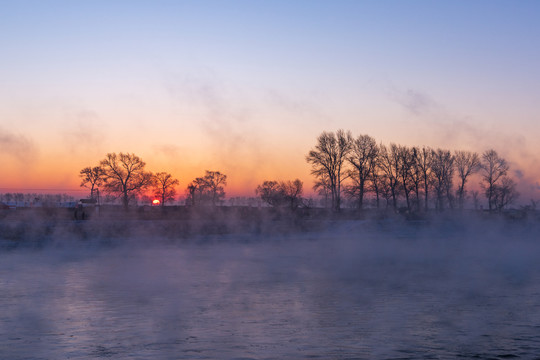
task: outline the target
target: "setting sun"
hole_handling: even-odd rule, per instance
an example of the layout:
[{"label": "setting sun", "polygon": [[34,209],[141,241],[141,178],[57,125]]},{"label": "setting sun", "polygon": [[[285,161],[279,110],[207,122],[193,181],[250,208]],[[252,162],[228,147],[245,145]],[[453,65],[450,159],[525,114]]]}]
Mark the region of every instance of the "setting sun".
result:
[{"label": "setting sun", "polygon": [[159,205],[160,204],[160,200],[156,199],[155,198],[152,202],[153,205]]}]

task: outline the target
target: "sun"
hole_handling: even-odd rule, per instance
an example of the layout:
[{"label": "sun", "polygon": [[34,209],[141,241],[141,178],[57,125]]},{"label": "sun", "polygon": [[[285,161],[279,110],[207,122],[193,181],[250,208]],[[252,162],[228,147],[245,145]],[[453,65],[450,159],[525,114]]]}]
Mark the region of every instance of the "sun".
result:
[{"label": "sun", "polygon": [[160,200],[156,199],[155,198],[152,202],[152,205],[159,205],[160,204]]}]

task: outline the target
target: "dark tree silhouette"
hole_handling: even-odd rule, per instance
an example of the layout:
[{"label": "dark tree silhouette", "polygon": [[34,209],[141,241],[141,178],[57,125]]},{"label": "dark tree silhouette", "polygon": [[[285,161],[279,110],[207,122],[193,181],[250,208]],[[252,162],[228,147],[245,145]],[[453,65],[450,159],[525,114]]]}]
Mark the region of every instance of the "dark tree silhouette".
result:
[{"label": "dark tree silhouette", "polygon": [[189,183],[186,190],[187,194],[186,205],[188,205],[195,206],[197,202],[197,197],[201,197],[202,191],[200,185],[195,181],[198,179],[194,179],[190,184]]},{"label": "dark tree silhouette", "polygon": [[384,178],[382,173],[380,172],[380,168],[378,164],[379,162],[379,154],[378,154],[375,166],[373,167],[369,176],[368,190],[374,193],[375,195],[376,207],[379,208],[380,206],[380,198],[382,194],[382,186],[384,182]]},{"label": "dark tree silhouette", "polygon": [[391,206],[395,208],[393,204],[393,201],[392,182],[385,173],[379,175],[376,179],[377,185],[379,191],[380,197],[382,197],[385,201],[386,206],[384,207],[388,208]]},{"label": "dark tree silhouette", "polygon": [[94,197],[94,190],[104,182],[104,178],[105,174],[103,170],[99,165],[94,167],[86,167],[80,171],[79,175],[82,179],[80,186],[88,188],[92,191],[90,197],[92,200]]},{"label": "dark tree silhouette", "polygon": [[176,193],[176,187],[179,183],[178,179],[173,178],[171,174],[164,172],[159,172],[154,175],[153,187],[154,189],[154,196],[159,197],[161,202],[161,206],[164,206],[166,201],[174,200]]},{"label": "dark tree silhouette", "polygon": [[499,211],[503,210],[507,206],[514,202],[519,196],[519,194],[516,189],[516,183],[511,178],[507,177],[503,177],[500,182],[500,184],[496,184],[494,187],[493,201],[496,208]]},{"label": "dark tree silhouette", "polygon": [[277,207],[282,205],[284,201],[284,195],[280,186],[277,181],[264,181],[263,184],[257,186],[255,192],[262,200],[268,204],[273,207]]},{"label": "dark tree silhouette", "polygon": [[482,177],[483,181],[482,186],[485,191],[485,195],[488,201],[488,206],[490,211],[496,208],[495,199],[495,195],[496,187],[500,179],[506,175],[509,167],[505,159],[500,157],[495,150],[491,149],[486,151],[482,154],[481,165]]},{"label": "dark tree silhouette", "polygon": [[292,181],[291,180],[280,182],[279,186],[282,190],[286,201],[291,209],[293,210],[297,208],[301,205],[302,201],[303,187],[303,183],[300,179],[296,179]]},{"label": "dark tree silhouette", "polygon": [[434,182],[434,178],[432,169],[433,157],[433,149],[424,146],[417,150],[416,157],[416,164],[420,173],[421,181],[423,186],[424,204],[424,210],[428,210],[429,194],[431,189]]},{"label": "dark tree silhouette", "polygon": [[140,158],[133,154],[119,152],[119,154],[113,153],[107,154],[105,159],[100,162],[101,168],[103,169],[105,182],[104,187],[108,193],[121,197],[124,209],[128,209],[130,198],[142,192],[152,184],[153,176],[151,172],[145,171],[145,162]]},{"label": "dark tree silhouette", "polygon": [[363,207],[364,196],[367,189],[367,183],[374,168],[375,167],[379,149],[374,139],[368,135],[361,135],[352,141],[352,148],[347,160],[353,166],[349,173],[352,183],[347,190],[351,196],[357,199],[359,210]]},{"label": "dark tree silhouette", "polygon": [[420,201],[423,179],[423,173],[419,163],[420,159],[419,154],[421,150],[417,147],[410,148],[412,158],[410,170],[410,175],[411,189],[414,194],[414,208],[417,212],[421,210]]},{"label": "dark tree silhouette", "polygon": [[413,153],[412,149],[406,146],[397,145],[395,150],[397,157],[397,164],[396,162],[398,178],[406,200],[407,210],[410,211],[411,209],[411,203],[410,194],[414,189],[412,176],[415,163],[414,153]]},{"label": "dark tree silhouette", "polygon": [[206,171],[206,174],[203,178],[205,182],[209,192],[211,195],[212,206],[213,204],[214,206],[225,197],[224,186],[226,186],[226,182],[227,176],[222,174],[218,171]]},{"label": "dark tree silhouette", "polygon": [[454,152],[455,161],[455,165],[458,175],[460,181],[458,185],[457,194],[460,209],[463,209],[464,205],[464,201],[466,194],[465,186],[469,176],[479,171],[480,167],[480,159],[478,154],[474,152],[464,151],[459,150]]},{"label": "dark tree silhouette", "polygon": [[443,210],[445,207],[446,202],[450,208],[453,206],[453,198],[451,190],[453,185],[452,181],[455,169],[454,164],[454,157],[449,150],[438,149],[433,151],[432,160],[432,169],[435,181],[434,186],[437,198],[436,205],[436,209]]},{"label": "dark tree silhouette", "polygon": [[329,199],[331,196],[331,189],[328,177],[323,174],[323,175],[317,178],[313,186],[313,190],[315,190],[317,194],[321,196],[323,199],[323,203],[325,208],[330,207],[329,204]]},{"label": "dark tree silhouette", "polygon": [[380,144],[380,156],[378,164],[385,177],[385,181],[384,185],[388,188],[383,190],[391,195],[393,208],[397,210],[397,202],[399,187],[399,179],[400,161],[398,149],[398,145],[392,143],[388,149],[385,145]]},{"label": "dark tree silhouette", "polygon": [[263,201],[274,207],[286,205],[290,207],[293,210],[300,206],[302,202],[303,182],[296,178],[294,181],[264,181],[262,185],[257,186],[256,190],[256,194],[260,196]]},{"label": "dark tree silhouette", "polygon": [[327,178],[331,194],[332,204],[332,210],[339,211],[341,207],[341,186],[346,177],[345,167],[344,167],[346,159],[350,152],[352,147],[352,136],[350,131],[338,130],[336,133],[332,132],[324,132],[318,137],[316,146],[306,157],[307,162],[312,164],[312,173],[318,179]]},{"label": "dark tree silhouette", "polygon": [[225,196],[224,186],[226,186],[226,182],[227,176],[217,171],[208,171],[207,169],[205,176],[194,179],[187,187],[188,197],[188,201],[193,205],[201,205],[210,204],[215,207]]}]

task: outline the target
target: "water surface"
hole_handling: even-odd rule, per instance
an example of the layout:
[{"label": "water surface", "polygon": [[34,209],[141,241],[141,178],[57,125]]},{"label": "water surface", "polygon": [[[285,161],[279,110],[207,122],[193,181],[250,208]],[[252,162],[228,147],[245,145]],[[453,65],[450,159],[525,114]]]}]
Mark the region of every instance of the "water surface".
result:
[{"label": "water surface", "polygon": [[0,359],[77,359],[100,358],[129,359],[374,359],[535,358],[540,352],[540,267],[538,247],[533,239],[425,238],[367,236],[347,233],[333,236],[293,235],[253,241],[233,241],[229,238],[200,244],[155,242],[151,239],[112,247],[80,243],[51,246],[41,250],[19,249],[0,253]]}]

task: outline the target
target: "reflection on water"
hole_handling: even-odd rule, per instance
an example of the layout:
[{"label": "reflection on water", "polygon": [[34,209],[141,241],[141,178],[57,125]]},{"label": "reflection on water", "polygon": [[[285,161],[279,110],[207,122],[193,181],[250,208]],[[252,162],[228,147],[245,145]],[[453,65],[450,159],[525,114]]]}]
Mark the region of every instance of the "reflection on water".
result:
[{"label": "reflection on water", "polygon": [[313,240],[284,239],[253,243],[225,243],[202,245],[164,245],[78,249],[74,246],[37,251],[19,250],[0,254],[0,359],[75,359],[98,358],[131,359],[286,359],[309,358],[332,359],[359,358],[501,358],[515,356],[531,358],[540,353],[540,265],[537,261],[538,250],[528,240],[471,246],[464,241],[435,240],[431,242],[406,240],[330,239]]}]

